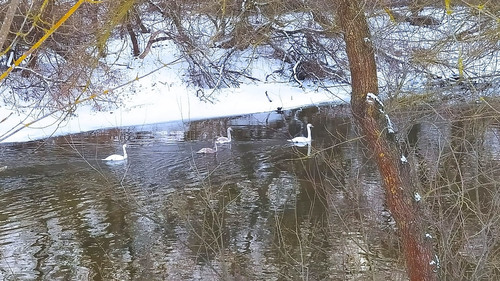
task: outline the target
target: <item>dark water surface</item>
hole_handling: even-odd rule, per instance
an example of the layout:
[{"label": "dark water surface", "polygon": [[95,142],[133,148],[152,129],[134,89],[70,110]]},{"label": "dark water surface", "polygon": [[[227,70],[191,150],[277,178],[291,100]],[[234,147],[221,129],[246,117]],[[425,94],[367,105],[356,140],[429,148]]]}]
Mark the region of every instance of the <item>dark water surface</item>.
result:
[{"label": "dark water surface", "polygon": [[[269,113],[185,123],[171,123],[131,128],[98,131],[34,142],[0,145],[0,167],[7,166],[0,174],[0,280],[405,280],[404,266],[393,224],[384,204],[384,196],[377,170],[359,141],[348,112],[344,107],[325,106],[277,113]],[[455,276],[453,266],[458,257],[465,260],[456,267],[461,277],[487,268],[474,262],[475,258],[493,262],[492,257],[477,248],[496,249],[495,225],[485,223],[500,203],[496,189],[499,176],[500,147],[498,123],[487,118],[471,123],[469,119],[448,119],[436,114],[424,113],[410,119],[402,115],[393,120],[408,139],[409,157],[420,171],[417,188],[443,225],[436,223],[428,232],[441,237],[434,243],[446,276]],[[220,146],[217,155],[201,155],[194,153],[202,147],[211,147],[213,138],[226,132],[228,126],[233,128],[233,143]],[[314,124],[312,147],[291,147],[285,140],[305,132],[306,123]],[[128,161],[111,165],[99,160],[110,154],[121,153],[122,143],[128,143]],[[460,197],[465,204],[474,203],[475,220],[457,219],[465,210],[454,204]],[[461,230],[464,237],[476,237],[454,241],[452,233],[460,225],[469,225]],[[441,242],[448,236],[455,247],[453,251],[444,251]],[[486,193],[489,199],[486,205],[481,203]],[[468,137],[472,129],[479,134]],[[484,224],[489,226],[488,232],[484,234]],[[477,224],[478,216],[485,220]]]}]

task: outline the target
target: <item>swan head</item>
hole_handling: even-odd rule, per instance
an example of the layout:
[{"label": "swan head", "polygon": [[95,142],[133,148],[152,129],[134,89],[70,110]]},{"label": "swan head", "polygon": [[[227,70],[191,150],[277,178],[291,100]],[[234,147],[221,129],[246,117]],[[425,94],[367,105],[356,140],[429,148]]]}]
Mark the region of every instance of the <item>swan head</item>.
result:
[{"label": "swan head", "polygon": [[313,125],[309,123],[310,124],[307,124],[308,129],[309,128],[313,128],[314,126]]}]

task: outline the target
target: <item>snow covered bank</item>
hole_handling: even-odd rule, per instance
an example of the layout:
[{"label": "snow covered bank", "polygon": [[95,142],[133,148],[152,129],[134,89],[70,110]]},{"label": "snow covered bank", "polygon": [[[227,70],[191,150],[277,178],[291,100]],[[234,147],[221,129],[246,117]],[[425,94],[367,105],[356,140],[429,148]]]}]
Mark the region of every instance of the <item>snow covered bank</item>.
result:
[{"label": "snow covered bank", "polygon": [[275,83],[266,83],[243,85],[238,88],[231,88],[225,89],[215,95],[216,99],[213,103],[201,101],[197,98],[194,90],[181,85],[172,87],[156,79],[156,77],[142,79],[131,85],[135,92],[123,96],[120,105],[116,109],[97,111],[89,104],[82,104],[78,106],[75,112],[65,118],[66,112],[62,111],[29,125],[40,116],[31,111],[24,113],[19,113],[4,106],[0,106],[0,119],[5,119],[0,125],[0,136],[5,136],[17,128],[21,129],[1,142],[21,142],[42,139],[47,137],[82,132],[105,128],[142,125],[181,120],[186,122],[202,119],[271,111],[275,110],[279,107],[287,109],[308,105],[315,105],[325,103],[349,101],[349,96],[344,88],[330,89],[337,91],[336,96],[324,90],[303,90],[289,84]]},{"label": "snow covered bank", "polygon": [[[119,40],[111,40],[108,44],[109,54],[101,60],[103,64],[109,66],[105,73],[103,69],[95,69],[92,84],[98,86],[81,95],[84,102],[77,102],[75,97],[69,97],[66,102],[70,105],[62,106],[57,110],[47,94],[34,101],[24,101],[5,88],[0,91],[5,99],[0,100],[0,142],[22,142],[69,134],[108,128],[151,124],[174,121],[189,121],[203,119],[272,111],[280,108],[284,110],[303,106],[345,102],[349,101],[350,86],[326,81],[321,85],[305,82],[299,83],[289,75],[273,75],[284,66],[282,61],[255,56],[251,49],[240,52],[232,63],[242,69],[252,77],[242,83],[217,90],[195,88],[186,84],[186,70],[189,66],[179,58],[177,48],[171,41],[158,44],[142,59],[137,59],[123,50],[130,50],[130,42]],[[111,73],[112,79],[105,78]],[[147,37],[141,43],[146,44]],[[76,103],[75,109],[70,107]],[[48,112],[56,112],[48,116]],[[20,75],[14,72],[10,75]]]}]

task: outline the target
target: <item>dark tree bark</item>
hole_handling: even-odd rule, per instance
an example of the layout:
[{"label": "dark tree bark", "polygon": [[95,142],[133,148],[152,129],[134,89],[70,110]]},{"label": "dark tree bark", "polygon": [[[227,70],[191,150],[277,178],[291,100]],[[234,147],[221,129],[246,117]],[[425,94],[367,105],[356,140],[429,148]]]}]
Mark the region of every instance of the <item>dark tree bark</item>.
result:
[{"label": "dark tree bark", "polygon": [[132,7],[127,13],[126,22],[125,26],[130,38],[132,43],[133,55],[135,57],[139,57],[140,55],[140,51],[136,33],[135,32],[134,28],[138,28],[139,29],[141,33],[145,33],[149,32],[147,28],[144,25],[136,8]]},{"label": "dark tree bark", "polygon": [[140,54],[139,46],[137,38],[135,33],[130,22],[129,21],[126,25],[126,28],[132,43],[133,51],[133,55],[134,57],[138,57]]},{"label": "dark tree bark", "polygon": [[141,18],[141,15],[138,10],[134,7],[131,11],[132,14],[134,19],[135,25],[138,26],[142,34],[143,33],[147,33],[151,32],[149,30],[144,24]]},{"label": "dark tree bark", "polygon": [[369,150],[373,151],[375,160],[383,180],[388,207],[396,222],[406,262],[408,277],[412,280],[437,280],[434,256],[432,252],[432,245],[425,240],[424,223],[416,204],[413,200],[413,191],[409,169],[403,165],[410,165],[400,161],[401,155],[398,147],[391,139],[392,134],[388,134],[388,123],[381,104],[376,96],[372,100],[368,94],[378,95],[378,84],[374,51],[370,39],[370,34],[367,22],[359,0],[339,0],[337,17],[343,32],[351,74],[352,91],[351,98],[351,105],[353,114],[364,135],[364,140]]}]

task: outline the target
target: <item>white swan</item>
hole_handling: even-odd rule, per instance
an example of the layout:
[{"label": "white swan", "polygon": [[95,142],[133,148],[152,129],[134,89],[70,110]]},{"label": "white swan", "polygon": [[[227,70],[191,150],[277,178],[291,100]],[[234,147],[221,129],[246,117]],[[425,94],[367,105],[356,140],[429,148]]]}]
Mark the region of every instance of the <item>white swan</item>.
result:
[{"label": "white swan", "polygon": [[196,153],[201,154],[212,154],[217,152],[217,143],[218,142],[214,141],[214,148],[203,148],[196,152]]},{"label": "white swan", "polygon": [[306,144],[311,142],[312,138],[311,132],[311,128],[314,127],[312,124],[307,124],[307,137],[296,137],[292,139],[288,140],[288,141],[298,145],[302,144]]},{"label": "white swan", "polygon": [[216,139],[216,143],[223,144],[223,143],[227,143],[231,142],[232,138],[231,137],[231,133],[232,129],[233,128],[229,127],[227,129],[227,137],[219,137]]},{"label": "white swan", "polygon": [[108,161],[122,161],[127,159],[127,154],[126,150],[127,144],[125,144],[121,147],[123,147],[123,155],[114,154],[107,157],[101,160]]}]

